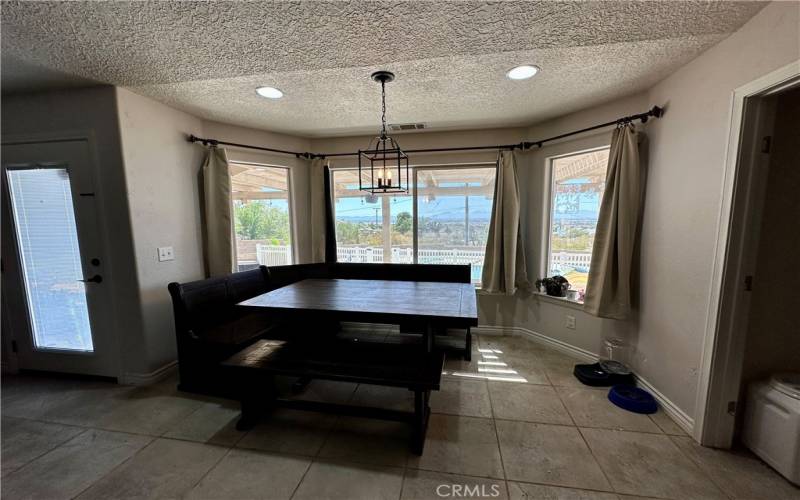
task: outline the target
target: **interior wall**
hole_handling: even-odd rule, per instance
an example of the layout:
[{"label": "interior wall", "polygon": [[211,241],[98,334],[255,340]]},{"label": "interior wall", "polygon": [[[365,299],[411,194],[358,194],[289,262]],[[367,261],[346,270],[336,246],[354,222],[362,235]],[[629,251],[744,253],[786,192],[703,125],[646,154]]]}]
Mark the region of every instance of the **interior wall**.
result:
[{"label": "interior wall", "polygon": [[[126,190],[114,87],[109,86],[94,87],[24,94],[4,95],[2,99],[2,141],[12,140],[17,137],[54,139],[76,136],[89,136],[95,163],[94,180],[106,257],[104,283],[112,297],[115,330],[111,334],[115,335],[118,348],[127,355],[120,363],[120,373],[138,368],[136,360],[144,358],[143,344],[139,340],[143,326],[139,305],[138,280],[135,265],[128,199],[125,195]],[[7,329],[3,328],[3,345],[7,342]]]},{"label": "interior wall", "polygon": [[[139,373],[149,373],[176,359],[176,350],[171,300],[166,287],[168,283],[196,280],[204,277],[204,263],[202,251],[201,212],[199,185],[199,173],[203,156],[203,149],[186,141],[187,134],[202,135],[202,120],[118,87],[117,101],[120,132],[136,264],[143,322],[142,339],[145,351],[144,358],[139,360]],[[173,246],[175,259],[171,261],[158,262],[157,247]]]},{"label": "interior wall", "polygon": [[641,248],[641,291],[639,299],[638,338],[634,368],[688,415],[694,417],[707,316],[710,308],[711,279],[721,205],[728,136],[730,128],[733,90],[800,58],[799,2],[772,2],[732,35],[653,87],[648,93],[649,101],[666,105],[665,117],[648,125],[650,153]]},{"label": "interior wall", "polygon": [[756,270],[754,278],[742,377],[744,385],[755,380],[769,377],[772,373],[800,370],[800,336],[795,315],[800,308],[800,295],[795,287],[800,279],[800,271],[797,260],[800,247],[800,232],[796,231],[797,217],[800,212],[800,152],[800,88],[777,96],[777,113],[771,148]]}]

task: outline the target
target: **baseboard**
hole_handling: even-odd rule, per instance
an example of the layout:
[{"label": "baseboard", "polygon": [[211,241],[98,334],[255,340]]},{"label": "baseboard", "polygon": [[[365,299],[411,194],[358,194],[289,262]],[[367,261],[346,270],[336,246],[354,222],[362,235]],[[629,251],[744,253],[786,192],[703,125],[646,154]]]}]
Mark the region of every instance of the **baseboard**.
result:
[{"label": "baseboard", "polygon": [[598,355],[591,352],[526,328],[514,326],[480,326],[472,329],[472,332],[481,335],[505,335],[522,337],[539,344],[544,345],[562,353],[569,355],[588,362],[596,362],[598,359]]},{"label": "baseboard", "polygon": [[177,361],[172,361],[149,373],[123,373],[119,380],[119,384],[127,385],[140,386],[153,384],[166,378],[173,374],[177,369]]},{"label": "baseboard", "polygon": [[661,409],[680,427],[690,436],[693,436],[694,426],[694,419],[688,415],[659,391],[649,382],[636,373],[635,375],[637,385],[651,393],[658,403]]},{"label": "baseboard", "polygon": [[[511,326],[492,326],[488,325],[477,327],[472,330],[475,334],[494,336],[505,335],[523,337],[531,341],[554,349],[565,354],[590,362],[598,361],[598,355],[587,350],[582,349],[561,341],[523,327]],[[663,411],[669,416],[685,431],[693,437],[694,420],[641,376],[635,375],[637,385],[651,393]]]}]

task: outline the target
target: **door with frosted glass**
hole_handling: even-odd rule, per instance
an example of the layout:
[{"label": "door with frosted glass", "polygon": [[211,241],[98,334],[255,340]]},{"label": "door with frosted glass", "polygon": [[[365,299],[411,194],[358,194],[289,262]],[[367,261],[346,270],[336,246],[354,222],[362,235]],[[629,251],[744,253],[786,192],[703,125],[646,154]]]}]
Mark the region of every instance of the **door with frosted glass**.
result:
[{"label": "door with frosted glass", "polygon": [[2,286],[8,319],[2,338],[16,353],[19,368],[117,377],[118,367],[114,336],[110,328],[109,277],[104,271],[106,261],[97,214],[98,195],[94,188],[88,143],[81,140],[18,144],[4,144],[2,148],[3,218],[2,224],[3,272]]}]

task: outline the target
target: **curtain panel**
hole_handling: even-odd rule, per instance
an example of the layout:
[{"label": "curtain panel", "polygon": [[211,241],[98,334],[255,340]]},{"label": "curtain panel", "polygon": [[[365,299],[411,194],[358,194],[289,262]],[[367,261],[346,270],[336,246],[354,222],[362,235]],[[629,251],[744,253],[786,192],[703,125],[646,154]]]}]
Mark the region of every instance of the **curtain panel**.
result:
[{"label": "curtain panel", "polygon": [[310,189],[311,263],[336,262],[336,248],[335,229],[333,213],[333,201],[330,169],[323,158],[315,158],[310,161]]},{"label": "curtain panel", "polygon": [[482,288],[485,292],[510,295],[515,293],[518,288],[528,289],[528,282],[525,255],[520,225],[520,198],[515,153],[511,151],[501,151],[498,163],[494,199],[482,275]]},{"label": "curtain panel", "polygon": [[206,272],[209,277],[227,275],[234,271],[235,242],[232,206],[231,181],[227,156],[225,149],[212,147],[208,151],[202,167],[203,184],[204,224],[204,252],[206,268]]},{"label": "curtain panel", "polygon": [[633,124],[627,124],[614,130],[611,142],[605,189],[601,203],[586,290],[584,309],[591,314],[601,317],[616,319],[627,319],[631,311],[633,259],[642,201],[642,174],[640,164],[636,130]]}]

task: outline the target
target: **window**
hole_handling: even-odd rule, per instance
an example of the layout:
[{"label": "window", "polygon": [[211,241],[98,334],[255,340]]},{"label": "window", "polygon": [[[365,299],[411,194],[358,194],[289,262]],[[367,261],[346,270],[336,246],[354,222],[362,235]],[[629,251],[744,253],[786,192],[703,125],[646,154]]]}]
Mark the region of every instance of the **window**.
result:
[{"label": "window", "polygon": [[52,349],[94,352],[85,284],[80,282],[84,277],[82,269],[77,228],[68,169],[60,167],[47,167],[28,169],[7,169],[7,177],[25,288],[31,322],[34,346],[38,349]]},{"label": "window", "polygon": [[495,166],[460,167],[417,167],[414,171],[414,190],[409,195],[373,195],[358,190],[358,171],[339,169],[333,171],[333,181],[337,242],[337,257],[340,262],[455,264],[472,264],[472,281],[479,285],[481,276],[492,206],[496,170]]},{"label": "window", "polygon": [[550,195],[550,216],[547,276],[562,275],[570,282],[572,289],[585,292],[600,205],[605,187],[606,172],[609,152],[608,147],[597,150],[573,154],[551,159],[550,164],[552,181]]},{"label": "window", "polygon": [[287,168],[238,163],[230,163],[230,169],[236,244],[236,262],[238,271],[251,269],[261,265],[273,266],[293,263],[292,253],[291,222],[289,196],[289,172]]}]

